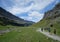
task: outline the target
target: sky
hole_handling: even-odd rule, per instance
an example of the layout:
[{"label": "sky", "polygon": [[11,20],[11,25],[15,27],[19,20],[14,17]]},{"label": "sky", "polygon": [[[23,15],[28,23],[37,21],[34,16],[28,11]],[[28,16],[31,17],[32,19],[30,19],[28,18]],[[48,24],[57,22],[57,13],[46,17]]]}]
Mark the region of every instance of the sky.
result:
[{"label": "sky", "polygon": [[52,9],[55,5],[56,4],[59,2],[60,2],[60,0],[0,0],[0,7],[4,8],[5,9],[14,15],[15,15],[25,20],[36,22],[38,22],[44,17],[44,13],[47,11]]}]

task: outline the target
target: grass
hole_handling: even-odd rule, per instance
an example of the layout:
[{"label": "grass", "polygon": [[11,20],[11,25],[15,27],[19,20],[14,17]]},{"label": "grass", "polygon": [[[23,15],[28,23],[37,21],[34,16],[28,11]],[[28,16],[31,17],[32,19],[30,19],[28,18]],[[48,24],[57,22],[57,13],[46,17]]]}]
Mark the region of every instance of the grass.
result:
[{"label": "grass", "polygon": [[6,29],[18,27],[16,26],[8,25],[4,26],[0,25],[0,30],[5,30]]},{"label": "grass", "polygon": [[43,20],[31,26],[32,27],[46,27],[49,23],[51,21],[47,20]]},{"label": "grass", "polygon": [[[58,35],[60,36],[60,20],[59,23],[56,19],[56,21],[48,20],[50,19],[46,20],[43,20],[31,26],[32,27],[44,28],[51,28],[51,33],[53,33],[55,27],[57,34]],[[50,25],[50,23],[53,24],[53,27],[50,27],[49,23]]]},{"label": "grass", "polygon": [[15,30],[10,32],[0,36],[0,42],[59,42],[55,40],[48,38],[47,40],[47,37],[39,32],[37,32],[35,31],[39,28],[35,28],[25,27],[19,27]]},{"label": "grass", "polygon": [[1,26],[0,24],[0,30],[4,30],[9,28],[6,26]]},{"label": "grass", "polygon": [[55,23],[53,27],[52,26],[52,30],[55,28],[57,32],[57,36],[58,34],[60,37],[60,23]]}]

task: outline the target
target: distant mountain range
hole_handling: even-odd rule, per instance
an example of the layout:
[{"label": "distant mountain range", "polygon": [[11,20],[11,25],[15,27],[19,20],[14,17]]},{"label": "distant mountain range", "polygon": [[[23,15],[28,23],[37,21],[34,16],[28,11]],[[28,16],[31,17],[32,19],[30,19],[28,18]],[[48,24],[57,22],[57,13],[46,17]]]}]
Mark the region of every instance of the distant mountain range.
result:
[{"label": "distant mountain range", "polygon": [[1,7],[0,8],[0,24],[3,25],[12,25],[23,26],[27,26],[33,24],[35,22],[25,20],[18,17],[7,11]]}]

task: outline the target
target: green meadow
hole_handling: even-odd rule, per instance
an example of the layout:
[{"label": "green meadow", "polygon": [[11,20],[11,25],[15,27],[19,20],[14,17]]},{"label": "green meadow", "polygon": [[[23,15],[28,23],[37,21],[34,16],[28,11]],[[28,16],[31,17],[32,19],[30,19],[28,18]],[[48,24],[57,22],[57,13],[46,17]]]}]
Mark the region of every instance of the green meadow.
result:
[{"label": "green meadow", "polygon": [[[0,42],[60,42],[47,37],[39,32],[35,31],[39,28],[33,27],[17,27],[16,29],[10,32],[3,34],[5,35],[0,35]],[[48,39],[47,40],[47,38],[48,38]]]}]

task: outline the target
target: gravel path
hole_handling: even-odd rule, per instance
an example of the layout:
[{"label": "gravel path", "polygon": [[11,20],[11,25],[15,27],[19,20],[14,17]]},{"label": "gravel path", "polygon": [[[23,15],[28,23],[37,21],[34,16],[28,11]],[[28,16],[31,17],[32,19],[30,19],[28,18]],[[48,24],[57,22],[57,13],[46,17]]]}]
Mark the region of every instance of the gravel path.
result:
[{"label": "gravel path", "polygon": [[50,34],[50,33],[45,31],[41,31],[41,28],[36,31],[38,31],[50,38],[52,38],[52,39],[60,41],[60,36],[54,35],[55,34]]},{"label": "gravel path", "polygon": [[2,35],[11,31],[15,30],[17,28],[12,28],[14,29],[10,28],[5,30],[0,30],[0,35]]}]

